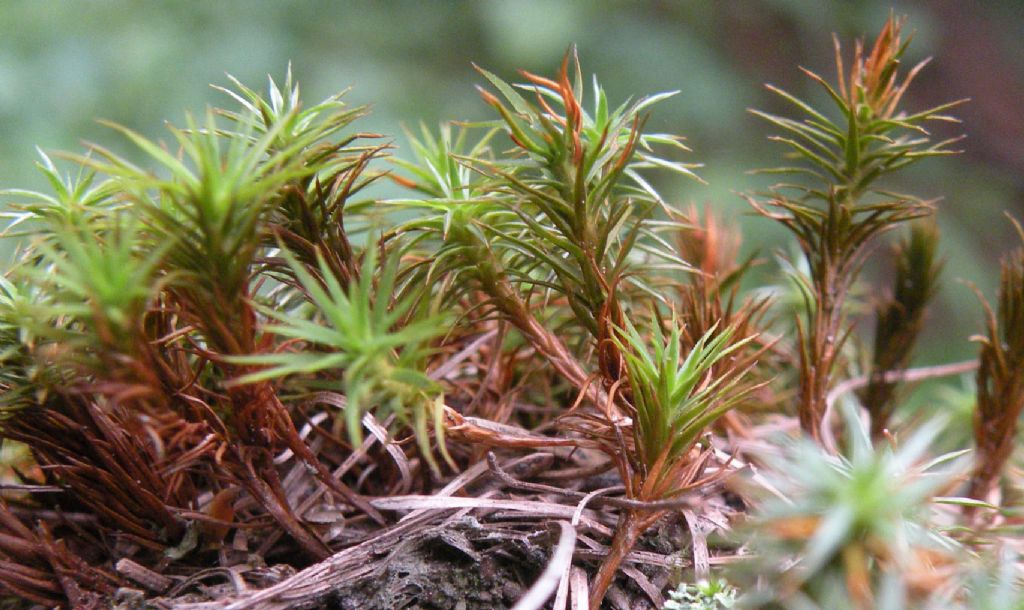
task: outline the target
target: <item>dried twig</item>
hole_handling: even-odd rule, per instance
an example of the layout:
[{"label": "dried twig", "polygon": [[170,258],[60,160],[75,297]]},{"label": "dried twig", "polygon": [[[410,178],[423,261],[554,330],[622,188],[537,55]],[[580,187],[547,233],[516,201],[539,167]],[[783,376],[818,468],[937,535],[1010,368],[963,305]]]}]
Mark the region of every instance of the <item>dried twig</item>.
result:
[{"label": "dried twig", "polygon": [[[519,481],[502,470],[493,453],[489,452],[487,458],[491,471],[510,487],[547,494],[552,494],[579,499],[585,499],[594,504],[643,511],[655,511],[672,510],[696,507],[700,502],[700,498],[696,498],[691,495],[681,498],[665,500],[648,501],[634,500],[627,498],[603,497],[572,490],[541,484]],[[604,493],[622,492],[626,489],[622,486],[599,490]],[[709,487],[701,490],[702,497],[713,492],[714,487]]]},{"label": "dried twig", "polygon": [[560,529],[560,535],[556,546],[547,565],[542,573],[523,597],[513,606],[512,610],[539,610],[555,591],[562,576],[568,570],[572,559],[576,538],[575,528],[567,521],[560,520],[556,522]]}]

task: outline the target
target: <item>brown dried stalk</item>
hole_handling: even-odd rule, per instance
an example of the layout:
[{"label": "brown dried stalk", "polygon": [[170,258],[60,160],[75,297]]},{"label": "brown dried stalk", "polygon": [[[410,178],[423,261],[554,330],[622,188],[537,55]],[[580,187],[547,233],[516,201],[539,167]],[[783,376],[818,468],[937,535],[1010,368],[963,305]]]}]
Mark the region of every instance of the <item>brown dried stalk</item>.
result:
[{"label": "brown dried stalk", "polygon": [[[974,338],[981,344],[980,363],[977,374],[977,405],[974,421],[974,433],[977,446],[976,465],[971,478],[969,495],[980,500],[986,500],[997,482],[1003,467],[1016,446],[1017,422],[1024,408],[1024,302],[1024,245],[1002,259],[997,311],[993,310],[985,299],[981,298],[986,314],[986,333]],[[1011,216],[1011,221],[1024,243],[1024,227]]]},{"label": "brown dried stalk", "polygon": [[894,408],[898,384],[887,380],[887,373],[906,368],[910,361],[915,344],[923,326],[926,307],[938,289],[938,277],[943,264],[937,260],[938,231],[935,222],[919,222],[912,225],[910,232],[896,247],[896,264],[893,293],[876,304],[876,327],[873,353],[868,385],[858,393],[861,402],[871,415],[871,434],[876,440],[883,438]]},{"label": "brown dried stalk", "polygon": [[[754,352],[770,346],[760,335],[761,323],[770,303],[768,298],[755,299],[737,307],[738,281],[757,261],[751,257],[740,262],[739,255],[742,238],[737,227],[729,227],[708,208],[702,220],[692,205],[684,220],[684,227],[677,231],[675,245],[681,257],[698,271],[686,276],[686,281],[674,285],[678,295],[677,315],[683,324],[681,331],[684,349],[688,351],[706,334],[719,327],[735,328],[739,336],[757,336],[742,349]],[[730,410],[724,414],[718,424],[723,429],[741,436],[746,436],[749,424],[738,410]],[[720,372],[725,365],[718,364],[713,369]]]},{"label": "brown dried stalk", "polygon": [[177,519],[171,509],[190,507],[195,492],[189,481],[178,477],[167,477],[156,468],[160,461],[140,421],[120,408],[104,409],[85,397],[72,395],[55,396],[45,408],[28,409],[4,423],[5,437],[28,444],[47,481],[65,488],[68,498],[61,498],[61,503],[73,507],[78,503],[102,518],[103,527],[127,536],[139,544],[158,552],[177,543],[184,532],[184,524]]},{"label": "brown dried stalk", "polygon": [[42,522],[33,530],[12,513],[7,503],[0,498],[0,593],[14,595],[23,600],[49,607],[58,607],[68,603],[74,608],[106,608],[106,600],[122,582],[115,575],[95,567],[70,549],[64,541],[56,539],[50,529]]}]

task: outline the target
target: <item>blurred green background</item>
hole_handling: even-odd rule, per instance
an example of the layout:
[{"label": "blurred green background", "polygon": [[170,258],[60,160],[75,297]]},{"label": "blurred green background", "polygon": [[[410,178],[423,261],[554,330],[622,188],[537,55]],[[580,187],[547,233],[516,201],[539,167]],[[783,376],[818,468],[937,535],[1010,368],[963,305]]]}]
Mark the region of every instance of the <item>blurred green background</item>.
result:
[{"label": "blurred green background", "polygon": [[0,4],[0,187],[45,187],[33,167],[36,145],[46,150],[81,150],[83,140],[130,152],[114,134],[93,120],[105,117],[156,138],[165,120],[180,123],[184,110],[231,102],[207,85],[227,83],[225,72],[262,91],[267,74],[282,78],[290,60],[308,102],[350,86],[349,102],[374,104],[374,113],[361,129],[393,134],[402,156],[401,125],[489,117],[472,84],[481,82],[470,61],[512,80],[517,67],[552,75],[568,45],[577,43],[584,71],[598,73],[614,103],[631,96],[679,88],[681,94],[655,108],[650,127],[687,135],[708,186],[687,182],[662,184],[663,196],[680,204],[709,204],[743,225],[747,248],[770,253],[782,235],[769,221],[751,217],[737,192],[765,185],[745,171],[772,164],[776,151],[764,139],[772,131],[745,112],[746,108],[783,109],[760,85],[767,81],[818,101],[821,97],[796,67],[800,65],[833,76],[831,32],[837,32],[850,50],[855,36],[876,33],[891,9],[909,16],[908,28],[916,32],[909,59],[914,62],[932,54],[936,59],[919,77],[906,106],[915,110],[965,96],[973,101],[958,111],[965,123],[940,130],[938,137],[966,133],[964,156],[926,161],[889,182],[892,189],[937,199],[947,264],[944,285],[919,362],[947,362],[976,352],[967,337],[980,329],[980,308],[965,279],[992,296],[999,252],[1012,244],[1012,230],[1001,214],[1006,209],[1024,216],[1024,9],[1022,0],[882,2],[787,0],[679,2],[564,2],[552,0],[499,0],[432,2],[369,2],[240,0],[143,2],[6,0]]}]

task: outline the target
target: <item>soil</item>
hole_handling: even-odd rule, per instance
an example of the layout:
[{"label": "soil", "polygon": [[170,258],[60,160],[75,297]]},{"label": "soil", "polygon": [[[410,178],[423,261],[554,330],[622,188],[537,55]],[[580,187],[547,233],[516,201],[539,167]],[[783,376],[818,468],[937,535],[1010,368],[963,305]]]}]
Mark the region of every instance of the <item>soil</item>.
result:
[{"label": "soil", "polygon": [[541,561],[532,568],[504,553],[476,551],[473,544],[457,529],[435,533],[419,540],[401,543],[383,560],[373,576],[339,590],[330,597],[328,607],[344,610],[380,610],[397,609],[420,610],[502,610],[511,607],[522,594],[524,578],[528,583],[544,567]]}]

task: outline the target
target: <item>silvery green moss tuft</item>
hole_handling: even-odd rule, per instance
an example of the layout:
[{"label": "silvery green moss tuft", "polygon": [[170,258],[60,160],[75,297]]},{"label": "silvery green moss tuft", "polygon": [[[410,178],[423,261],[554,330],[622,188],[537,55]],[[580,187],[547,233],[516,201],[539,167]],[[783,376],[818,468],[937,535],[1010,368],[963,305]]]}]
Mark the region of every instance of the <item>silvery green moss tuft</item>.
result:
[{"label": "silvery green moss tuft", "polygon": [[694,584],[681,583],[675,590],[669,592],[670,600],[666,601],[662,610],[712,610],[729,609],[735,606],[737,593],[736,589],[720,578],[712,581],[701,580]]}]

